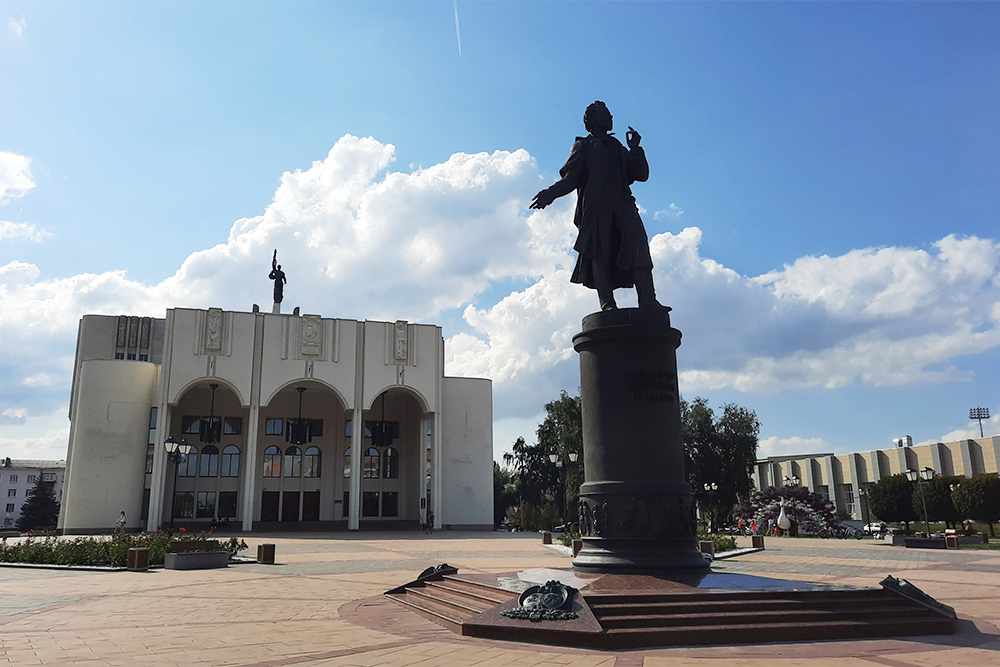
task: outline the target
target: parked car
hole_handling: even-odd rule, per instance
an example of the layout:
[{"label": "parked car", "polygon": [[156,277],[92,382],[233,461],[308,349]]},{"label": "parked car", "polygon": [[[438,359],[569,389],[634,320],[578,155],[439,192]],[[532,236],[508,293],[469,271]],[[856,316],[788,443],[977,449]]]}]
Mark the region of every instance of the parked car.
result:
[{"label": "parked car", "polygon": [[863,528],[863,532],[867,535],[874,535],[880,533],[891,533],[892,529],[884,522],[867,523]]}]

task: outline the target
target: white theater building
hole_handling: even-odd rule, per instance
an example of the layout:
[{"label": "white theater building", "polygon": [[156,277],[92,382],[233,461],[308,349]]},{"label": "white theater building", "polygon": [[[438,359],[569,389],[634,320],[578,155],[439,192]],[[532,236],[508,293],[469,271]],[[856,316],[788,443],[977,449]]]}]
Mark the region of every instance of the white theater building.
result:
[{"label": "white theater building", "polygon": [[[167,526],[208,527],[212,520],[229,519],[234,529],[347,529],[418,526],[433,509],[436,526],[447,529],[492,529],[492,389],[490,380],[444,376],[442,328],[432,325],[334,319],[311,315],[262,313],[175,308],[163,318],[87,315],[80,322],[70,406],[71,431],[59,528],[66,534],[109,531],[123,509],[130,529]],[[172,441],[192,445],[191,452],[179,463],[169,459],[166,445]]]}]

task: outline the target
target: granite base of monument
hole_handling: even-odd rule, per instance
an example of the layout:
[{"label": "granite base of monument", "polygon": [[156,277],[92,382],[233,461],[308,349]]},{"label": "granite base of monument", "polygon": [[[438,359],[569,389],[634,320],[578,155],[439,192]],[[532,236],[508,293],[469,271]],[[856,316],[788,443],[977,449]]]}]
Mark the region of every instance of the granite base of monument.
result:
[{"label": "granite base of monument", "polygon": [[651,573],[709,567],[697,547],[694,497],[685,478],[677,377],[676,351],[681,341],[681,332],[671,327],[668,308],[610,310],[588,315],[573,341],[580,358],[585,483],[580,487],[579,518],[583,547],[572,563],[578,571],[598,573]]},{"label": "granite base of monument", "polygon": [[[430,574],[386,592],[384,597],[458,634],[481,638],[597,649],[636,649],[641,647],[771,643],[776,642],[951,634],[956,631],[953,611],[886,588],[837,587],[735,573],[711,573],[704,569],[666,575],[588,574],[574,570],[547,568],[495,574],[461,573],[455,568]],[[561,614],[552,619],[511,617],[510,610],[523,604],[532,587],[555,580],[574,589]],[[369,599],[347,604],[338,611],[341,619],[379,629],[414,627],[394,615],[395,611]]]}]

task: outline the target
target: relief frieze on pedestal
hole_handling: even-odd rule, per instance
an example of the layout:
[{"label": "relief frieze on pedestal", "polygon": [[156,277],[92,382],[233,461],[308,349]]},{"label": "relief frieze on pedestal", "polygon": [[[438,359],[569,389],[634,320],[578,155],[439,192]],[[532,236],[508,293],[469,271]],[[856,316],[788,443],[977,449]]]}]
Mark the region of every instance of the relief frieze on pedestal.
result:
[{"label": "relief frieze on pedestal", "polygon": [[578,506],[580,531],[583,537],[623,538],[634,537],[661,538],[695,537],[696,524],[693,500],[690,496],[670,494],[631,494],[627,495],[602,495],[595,497],[580,497]]}]

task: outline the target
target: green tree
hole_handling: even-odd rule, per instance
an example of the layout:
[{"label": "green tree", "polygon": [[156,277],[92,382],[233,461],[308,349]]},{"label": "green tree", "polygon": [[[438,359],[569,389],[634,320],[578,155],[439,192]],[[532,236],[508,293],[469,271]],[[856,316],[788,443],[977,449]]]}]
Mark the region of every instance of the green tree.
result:
[{"label": "green tree", "polygon": [[55,499],[54,482],[44,482],[44,473],[39,471],[38,479],[21,508],[21,512],[16,524],[18,529],[23,532],[39,527],[54,527],[57,523],[59,511],[59,502]]},{"label": "green tree", "polygon": [[888,522],[899,522],[904,523],[907,530],[911,521],[915,521],[918,514],[914,510],[912,500],[914,491],[913,484],[906,478],[905,474],[896,474],[882,479],[868,488],[868,500],[870,512],[880,520]]},{"label": "green tree", "polygon": [[962,518],[967,518],[988,523],[991,536],[994,536],[994,523],[1000,520],[1000,478],[996,475],[981,475],[961,480],[952,493],[952,500],[955,508]]},{"label": "green tree", "polygon": [[963,476],[936,476],[930,480],[917,482],[914,486],[911,497],[912,507],[916,515],[923,516],[923,507],[926,501],[927,521],[944,521],[948,527],[952,527],[963,518],[953,505],[952,498],[951,486],[964,480]]},{"label": "green tree", "polygon": [[[580,487],[584,480],[581,401],[579,396],[573,396],[562,390],[559,398],[545,405],[546,417],[537,429],[537,443],[546,456],[545,464],[554,467],[547,455],[555,453],[562,464],[562,469],[556,469],[557,485],[557,501],[564,522],[575,522],[577,501]],[[571,462],[570,452],[577,452],[577,462]]]},{"label": "green tree", "polygon": [[512,447],[513,458],[512,462],[517,478],[517,489],[520,503],[526,503],[539,506],[545,504],[554,495],[558,482],[556,470],[549,460],[548,453],[540,446],[527,444],[523,437],[518,437]]},{"label": "green tree", "polygon": [[513,456],[508,453],[505,457],[505,466],[494,461],[494,523],[495,527],[501,526],[509,508],[518,505],[518,494],[515,474],[510,465],[512,461]]},{"label": "green tree", "polygon": [[[688,403],[682,399],[680,404],[686,475],[695,495],[695,500],[706,510],[713,528],[726,520],[739,500],[748,498],[753,490],[752,475],[755,466],[760,424],[754,411],[734,404],[723,405],[721,417],[717,417],[704,398],[699,397]],[[706,491],[704,485],[713,483],[718,487],[713,491]]]}]

